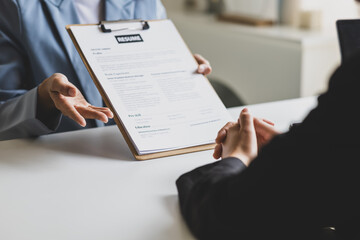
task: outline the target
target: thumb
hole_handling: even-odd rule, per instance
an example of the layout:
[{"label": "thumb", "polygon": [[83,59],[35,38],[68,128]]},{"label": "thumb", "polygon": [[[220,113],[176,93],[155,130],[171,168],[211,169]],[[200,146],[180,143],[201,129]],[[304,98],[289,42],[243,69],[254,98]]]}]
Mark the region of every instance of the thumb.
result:
[{"label": "thumb", "polygon": [[238,121],[240,125],[240,129],[246,130],[248,131],[252,131],[254,128],[253,122],[253,118],[251,114],[249,112],[247,108],[244,108],[241,112]]},{"label": "thumb", "polygon": [[65,75],[61,74],[54,74],[52,77],[52,84],[50,90],[53,91],[58,92],[63,95],[66,96],[73,97],[75,96],[77,92],[77,88],[72,84],[70,83]]}]

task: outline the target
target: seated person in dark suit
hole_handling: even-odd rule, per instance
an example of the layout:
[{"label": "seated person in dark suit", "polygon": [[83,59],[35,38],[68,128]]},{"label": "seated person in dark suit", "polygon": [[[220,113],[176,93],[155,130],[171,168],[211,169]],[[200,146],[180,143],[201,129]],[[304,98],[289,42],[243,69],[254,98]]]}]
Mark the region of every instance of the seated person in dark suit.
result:
[{"label": "seated person in dark suit", "polygon": [[247,109],[242,110],[238,123],[228,123],[218,134],[214,157],[222,160],[198,168],[181,176],[176,182],[179,194],[181,212],[188,226],[194,235],[201,239],[320,239],[325,229],[335,229],[333,232],[337,239],[360,239],[360,196],[358,192],[360,185],[360,126],[358,122],[360,98],[360,55],[356,55],[338,68],[330,79],[328,90],[318,98],[318,106],[310,112],[303,122],[292,128],[286,133],[279,134],[268,124],[252,116]]}]

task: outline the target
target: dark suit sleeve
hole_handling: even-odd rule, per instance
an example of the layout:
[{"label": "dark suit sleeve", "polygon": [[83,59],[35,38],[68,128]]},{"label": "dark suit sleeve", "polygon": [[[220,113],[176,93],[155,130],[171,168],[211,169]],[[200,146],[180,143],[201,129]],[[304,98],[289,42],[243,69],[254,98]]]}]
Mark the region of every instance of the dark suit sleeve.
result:
[{"label": "dark suit sleeve", "polygon": [[[199,235],[208,226],[216,223],[212,223],[214,219],[218,218],[217,213],[212,211],[207,211],[211,209],[215,210],[216,207],[208,206],[214,203],[216,204],[220,202],[220,199],[214,199],[210,200],[210,198],[217,198],[216,193],[221,187],[225,179],[228,179],[244,170],[246,167],[238,158],[228,158],[217,162],[197,168],[192,171],[181,176],[176,182],[179,194],[179,200],[182,214],[184,217],[190,228],[195,235]],[[217,196],[221,198],[221,193]]]},{"label": "dark suit sleeve", "polygon": [[360,182],[360,166],[359,155],[360,143],[358,139],[360,135],[360,125],[356,119],[359,114],[360,69],[360,56],[338,69],[331,78],[328,91],[319,97],[318,106],[310,112],[303,122],[288,132],[276,137],[262,149],[257,158],[246,169],[240,160],[228,159],[204,166],[183,175],[177,180],[181,212],[187,224],[194,235],[200,239],[250,239],[263,236],[279,236],[279,234],[313,234],[323,227],[334,226],[341,228],[345,226],[354,225],[354,219],[359,219],[360,214],[359,199],[355,190]]}]

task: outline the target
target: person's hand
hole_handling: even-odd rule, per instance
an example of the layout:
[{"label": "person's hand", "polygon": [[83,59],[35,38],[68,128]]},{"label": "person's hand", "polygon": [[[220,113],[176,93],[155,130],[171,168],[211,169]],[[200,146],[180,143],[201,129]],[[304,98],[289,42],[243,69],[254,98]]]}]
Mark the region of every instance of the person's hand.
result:
[{"label": "person's hand", "polygon": [[213,156],[216,160],[217,159],[221,158],[222,154],[222,144],[225,140],[228,132],[230,128],[237,126],[238,126],[238,123],[236,122],[228,122],[224,127],[220,129],[215,140],[216,145],[214,151]]},{"label": "person's hand", "polygon": [[199,73],[204,75],[208,75],[212,72],[212,68],[211,68],[210,64],[205,58],[198,54],[194,54],[194,57],[199,65],[197,71]]},{"label": "person's hand", "polygon": [[[274,123],[266,119],[261,119],[253,117],[254,121],[254,125],[256,133],[256,137],[257,141],[258,149],[259,150],[265,145],[275,136],[280,133],[274,128]],[[216,144],[215,149],[213,155],[214,158],[217,159],[221,158],[222,154],[222,144],[225,140],[227,135],[227,131],[232,127],[238,124],[237,122],[229,122],[219,131],[215,140]]]},{"label": "person's hand", "polygon": [[50,77],[45,80],[39,85],[38,90],[38,103],[43,111],[50,111],[56,108],[64,114],[75,121],[80,125],[84,127],[87,125],[85,119],[95,119],[100,120],[104,122],[108,122],[108,118],[113,118],[113,114],[108,108],[102,107],[97,107],[93,106],[87,102],[79,90],[71,83],[68,80],[63,74],[55,73]]},{"label": "person's hand", "polygon": [[274,123],[271,122],[265,119],[262,119],[254,118],[254,125],[256,133],[258,148],[259,150],[265,145],[275,136],[279,134],[279,133],[274,127]]},{"label": "person's hand", "polygon": [[222,158],[233,157],[239,158],[244,164],[248,166],[252,160],[257,156],[257,151],[258,151],[256,135],[253,118],[251,114],[249,113],[247,108],[244,108],[240,114],[237,124],[229,124],[230,126],[227,130],[226,136],[225,140],[221,144],[221,149],[222,147],[221,156]]}]

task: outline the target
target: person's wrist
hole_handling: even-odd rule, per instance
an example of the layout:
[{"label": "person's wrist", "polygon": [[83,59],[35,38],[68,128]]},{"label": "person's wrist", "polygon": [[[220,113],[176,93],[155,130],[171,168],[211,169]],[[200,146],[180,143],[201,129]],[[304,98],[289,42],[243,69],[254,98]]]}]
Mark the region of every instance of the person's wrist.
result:
[{"label": "person's wrist", "polygon": [[38,99],[37,103],[39,108],[47,111],[52,110],[55,108],[55,105],[53,101],[50,96],[49,92],[47,88],[47,80],[43,81],[38,87],[37,96],[38,94]]},{"label": "person's wrist", "polygon": [[38,86],[37,93],[37,99],[36,118],[39,120],[50,129],[55,130],[56,127],[61,116],[61,112],[56,108],[50,96],[46,87],[46,83],[43,82],[43,83]]},{"label": "person's wrist", "polygon": [[253,158],[252,158],[246,154],[237,152],[238,153],[233,153],[228,156],[228,157],[232,157],[237,158],[243,162],[246,166],[250,166],[249,165],[251,162]]}]

